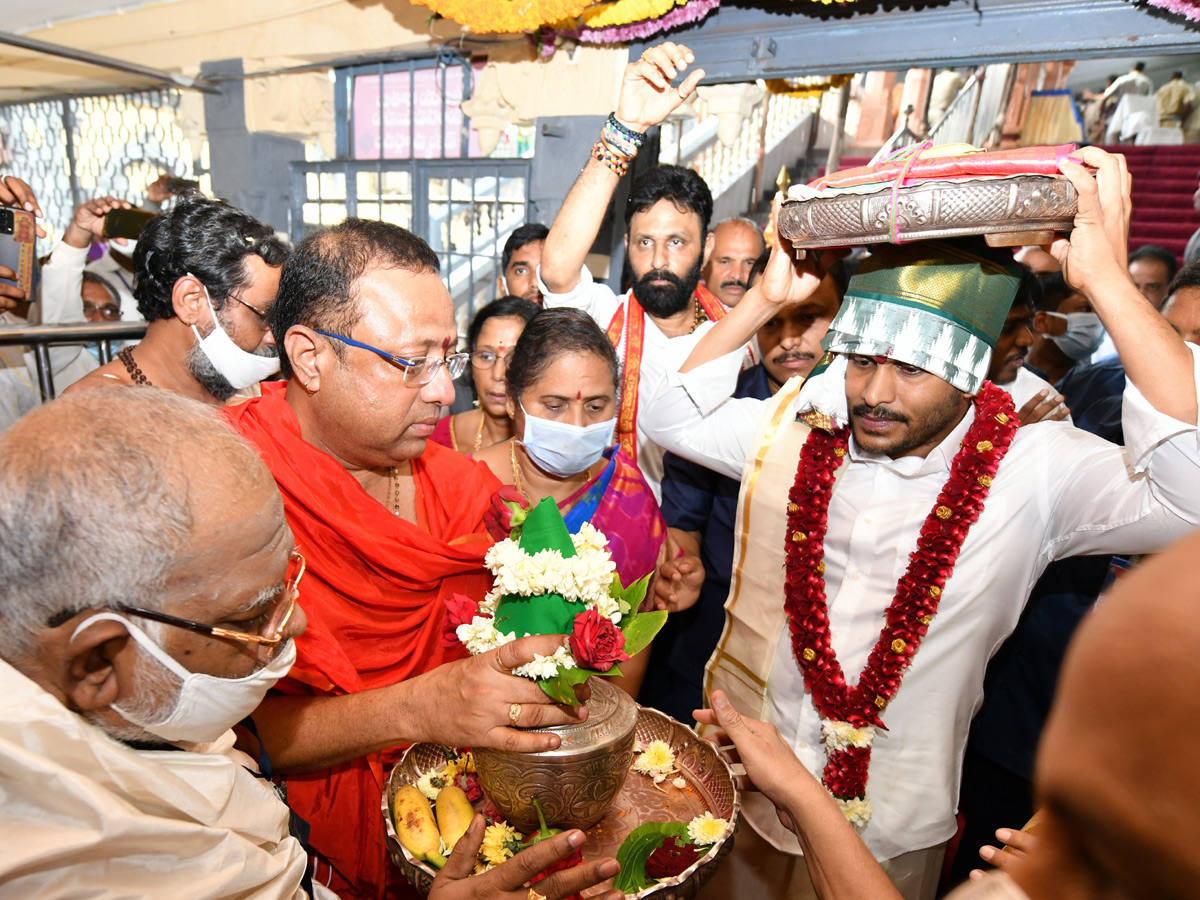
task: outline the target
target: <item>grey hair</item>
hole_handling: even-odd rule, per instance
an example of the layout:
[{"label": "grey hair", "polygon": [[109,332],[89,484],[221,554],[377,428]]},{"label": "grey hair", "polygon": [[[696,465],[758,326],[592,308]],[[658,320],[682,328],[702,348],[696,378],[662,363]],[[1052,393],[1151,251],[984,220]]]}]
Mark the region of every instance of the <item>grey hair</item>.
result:
[{"label": "grey hair", "polygon": [[735,216],[721,220],[712,226],[711,232],[715,233],[717,229],[726,224],[739,224],[751,229],[759,236],[762,250],[766,249],[765,237],[761,226],[753,220],[744,216]]},{"label": "grey hair", "polygon": [[[194,505],[204,502],[206,484],[233,472],[251,482],[271,476],[252,448],[218,419],[214,409],[179,395],[149,387],[112,387],[71,394],[30,413],[0,437],[0,629],[0,656],[11,663],[35,652],[39,636],[56,616],[129,603],[161,610],[165,585],[176,564],[187,557]],[[220,459],[219,471],[209,463]]]}]

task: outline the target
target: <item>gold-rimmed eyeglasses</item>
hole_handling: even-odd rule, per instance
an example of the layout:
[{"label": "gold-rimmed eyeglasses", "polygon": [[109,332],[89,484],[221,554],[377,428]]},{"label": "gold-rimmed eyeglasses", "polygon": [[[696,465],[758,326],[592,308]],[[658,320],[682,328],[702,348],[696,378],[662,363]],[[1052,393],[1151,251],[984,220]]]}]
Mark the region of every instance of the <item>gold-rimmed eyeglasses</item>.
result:
[{"label": "gold-rimmed eyeglasses", "polygon": [[299,586],[306,569],[305,558],[297,551],[293,551],[290,557],[288,574],[285,584],[285,594],[267,623],[268,636],[237,631],[197,622],[157,611],[130,605],[119,605],[112,608],[116,611],[126,613],[210,636],[259,645],[274,646],[279,644],[288,623],[294,612],[299,595]]}]

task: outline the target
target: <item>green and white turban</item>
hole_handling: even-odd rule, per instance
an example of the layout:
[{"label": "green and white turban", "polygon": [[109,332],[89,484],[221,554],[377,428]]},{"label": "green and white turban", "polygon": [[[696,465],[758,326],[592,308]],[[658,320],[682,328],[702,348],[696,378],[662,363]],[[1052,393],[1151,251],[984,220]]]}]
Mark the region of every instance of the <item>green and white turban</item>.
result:
[{"label": "green and white turban", "polygon": [[[920,241],[899,245],[877,244],[850,280],[844,300],[823,342],[826,349],[842,356],[819,376],[812,378],[801,393],[802,411],[815,410],[826,413],[839,422],[845,422],[844,391],[837,376],[845,372],[844,355],[882,356],[924,369],[966,393],[977,394],[984,383],[995,343],[1002,329],[1020,281],[1020,272],[1010,255],[993,251],[980,240]],[[841,394],[840,406],[835,404],[835,391]]]}]

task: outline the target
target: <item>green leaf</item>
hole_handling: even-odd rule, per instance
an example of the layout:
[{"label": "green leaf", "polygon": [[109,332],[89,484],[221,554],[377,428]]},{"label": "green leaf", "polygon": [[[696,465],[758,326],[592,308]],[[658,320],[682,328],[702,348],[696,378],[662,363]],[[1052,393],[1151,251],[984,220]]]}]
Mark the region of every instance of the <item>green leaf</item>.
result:
[{"label": "green leaf", "polygon": [[581,684],[586,681],[589,676],[603,674],[588,669],[578,668],[566,669],[560,666],[557,674],[551,678],[538,680],[538,684],[547,695],[555,702],[573,706],[579,705],[579,701],[573,689],[574,685]]},{"label": "green leaf", "polygon": [[564,558],[570,558],[576,555],[572,538],[564,523],[561,512],[552,498],[543,498],[527,515],[523,523],[520,548],[530,555],[545,549],[559,550]]},{"label": "green leaf", "polygon": [[666,611],[657,611],[632,615],[622,619],[621,630],[625,637],[624,651],[631,657],[649,645],[655,636],[665,623],[668,615]]},{"label": "green leaf", "polygon": [[631,609],[636,609],[644,599],[653,573],[651,572],[626,587],[621,583],[619,574],[614,574],[613,581],[609,593],[612,598],[629,604]]},{"label": "green leaf", "polygon": [[616,859],[620,865],[620,871],[614,881],[614,889],[621,890],[627,894],[636,893],[651,884],[651,880],[646,876],[645,865],[650,855],[664,844],[667,838],[673,837],[690,843],[686,824],[678,822],[648,822],[631,831],[618,850]]}]

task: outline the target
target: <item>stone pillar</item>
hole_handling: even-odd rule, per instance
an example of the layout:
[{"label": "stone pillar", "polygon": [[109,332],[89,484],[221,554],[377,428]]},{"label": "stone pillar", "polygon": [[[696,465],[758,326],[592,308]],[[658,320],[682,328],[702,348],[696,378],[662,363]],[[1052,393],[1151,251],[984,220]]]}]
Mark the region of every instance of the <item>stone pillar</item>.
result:
[{"label": "stone pillar", "polygon": [[897,82],[897,72],[867,72],[861,94],[858,131],[855,141],[856,146],[879,147],[890,137],[895,128],[894,120],[891,110],[892,91]]}]

